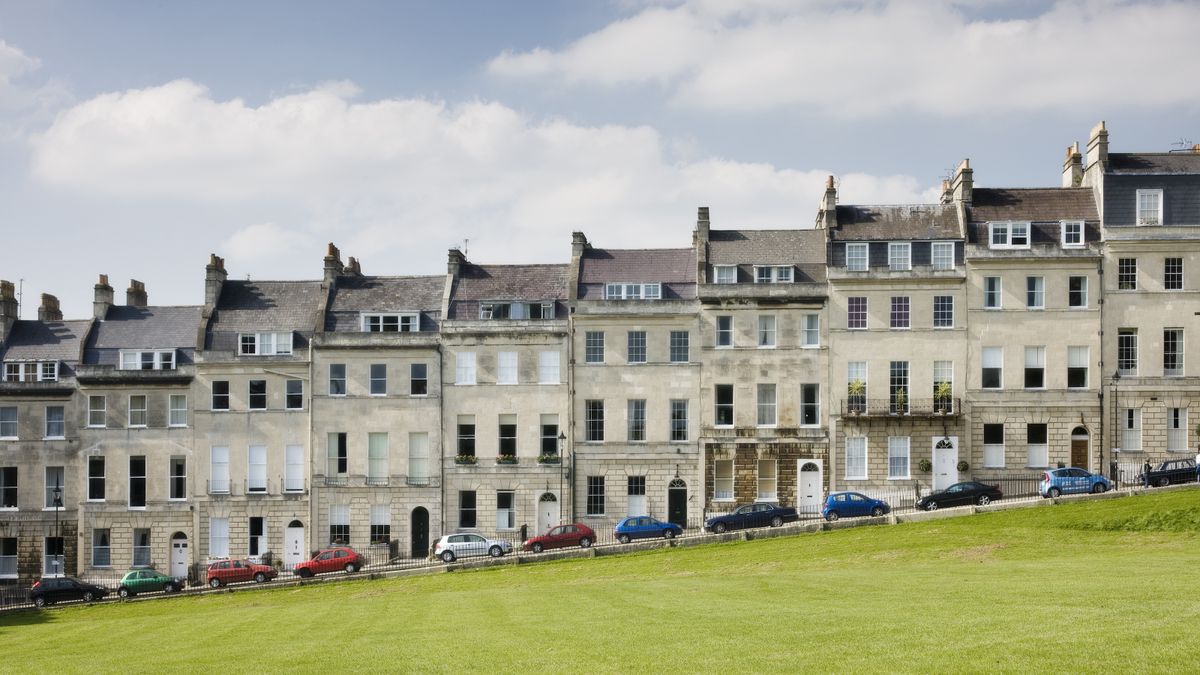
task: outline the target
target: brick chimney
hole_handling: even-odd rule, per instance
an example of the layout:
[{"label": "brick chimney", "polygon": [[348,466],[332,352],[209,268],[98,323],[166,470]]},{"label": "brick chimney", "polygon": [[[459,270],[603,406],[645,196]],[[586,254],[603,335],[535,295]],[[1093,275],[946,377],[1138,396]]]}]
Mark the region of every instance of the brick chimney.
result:
[{"label": "brick chimney", "polygon": [[324,258],[324,281],[330,283],[336,280],[336,277],[341,275],[344,269],[339,250],[331,241],[327,247],[327,252]]},{"label": "brick chimney", "polygon": [[108,276],[105,274],[101,274],[97,283],[94,287],[94,292],[93,315],[96,320],[105,320],[108,309],[114,304],[114,289],[109,285]]},{"label": "brick chimney", "polygon": [[819,229],[831,230],[837,226],[836,209],[838,198],[838,193],[834,176],[831,175],[827,177],[825,190],[823,194],[816,226]]},{"label": "brick chimney", "polygon": [[447,275],[456,280],[459,276],[461,266],[467,263],[466,257],[459,248],[449,248],[448,253]]},{"label": "brick chimney", "polygon": [[227,278],[227,273],[224,264],[223,258],[219,257],[211,253],[209,262],[206,266],[205,285],[205,306],[211,308],[215,306],[220,296],[223,284]]},{"label": "brick chimney", "polygon": [[949,180],[943,179],[941,186],[940,204],[949,204],[953,202],[953,193],[951,187],[951,181]]},{"label": "brick chimney", "polygon": [[1090,168],[1094,164],[1098,163],[1102,166],[1107,164],[1108,154],[1108,133],[1103,119],[1091,130],[1087,148],[1087,155],[1086,166]]},{"label": "brick chimney", "polygon": [[1067,148],[1062,173],[1062,187],[1066,188],[1071,187],[1078,187],[1082,185],[1083,177],[1083,164],[1078,142],[1074,142],[1071,146]]},{"label": "brick chimney", "polygon": [[148,296],[143,282],[134,279],[130,279],[130,284],[126,292],[126,306],[135,307],[146,307],[148,303]]},{"label": "brick chimney", "polygon": [[584,233],[579,231],[572,232],[572,257],[581,257],[588,248],[590,248],[590,245]]},{"label": "brick chimney", "polygon": [[710,228],[711,224],[709,207],[698,207],[697,221],[694,236],[694,243],[707,243],[709,239]]},{"label": "brick chimney", "polygon": [[972,201],[973,179],[973,171],[969,164],[969,158],[962,161],[958,166],[951,184],[951,189],[954,201],[963,203],[969,205]]},{"label": "brick chimney", "polygon": [[360,261],[354,257],[349,257],[348,262],[344,271],[344,274],[351,276],[362,276]]},{"label": "brick chimney", "polygon": [[12,282],[5,280],[0,280],[0,346],[6,342],[17,319],[19,308],[15,294],[15,288]]},{"label": "brick chimney", "polygon": [[51,322],[62,321],[62,314],[59,301],[56,296],[44,293],[41,296],[41,304],[38,311],[38,321]]},{"label": "brick chimney", "polygon": [[709,207],[698,207],[696,228],[693,234],[693,247],[696,265],[698,283],[707,283],[707,273],[708,245],[710,237],[710,228],[711,224]]}]

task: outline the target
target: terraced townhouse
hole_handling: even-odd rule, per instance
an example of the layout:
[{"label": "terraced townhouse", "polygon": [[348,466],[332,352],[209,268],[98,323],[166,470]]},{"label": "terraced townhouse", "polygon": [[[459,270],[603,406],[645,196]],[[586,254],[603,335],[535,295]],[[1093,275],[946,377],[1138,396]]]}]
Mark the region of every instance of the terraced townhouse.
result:
[{"label": "terraced townhouse", "polygon": [[121,307],[101,276],[91,318],[64,322],[55,296],[43,295],[37,320],[20,320],[14,286],[0,281],[0,592],[20,592],[37,576],[62,573],[100,576],[147,563],[177,573],[215,557],[275,555],[291,565],[327,543],[346,543],[379,557],[423,557],[440,534],[467,530],[511,539],[574,519],[604,530],[626,515],[642,513],[690,526],[741,501],[779,501],[813,513],[828,490],[925,492],[965,478],[1027,476],[1060,463],[1135,474],[1139,464],[1190,452],[1200,374],[1184,354],[1200,308],[1193,284],[1200,241],[1200,147],[1169,153],[1110,153],[1103,122],[1091,132],[1085,155],[1069,147],[1060,188],[978,188],[969,161],[961,163],[936,204],[842,205],[830,180],[812,226],[780,230],[712,229],[708,209],[700,209],[690,249],[601,249],[576,232],[566,263],[533,265],[480,265],[452,248],[444,276],[368,276],[330,244],[319,280],[231,281],[219,256],[207,261],[204,304],[190,307],[149,306],[144,286],[133,280]]}]

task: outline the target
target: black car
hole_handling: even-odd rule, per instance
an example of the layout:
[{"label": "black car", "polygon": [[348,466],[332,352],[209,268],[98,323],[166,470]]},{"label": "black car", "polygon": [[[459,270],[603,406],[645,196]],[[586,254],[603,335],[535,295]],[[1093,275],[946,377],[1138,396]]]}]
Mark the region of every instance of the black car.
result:
[{"label": "black car", "polygon": [[1162,487],[1171,484],[1196,482],[1195,460],[1191,459],[1175,459],[1161,462],[1158,466],[1149,472],[1149,480],[1147,484],[1145,473],[1139,475],[1137,479],[1139,483]]},{"label": "black car", "polygon": [[35,582],[29,593],[30,599],[36,607],[40,607],[57,602],[75,600],[82,600],[86,602],[92,602],[103,598],[110,592],[103,587],[88,583],[72,577],[47,577]]},{"label": "black car", "polygon": [[722,533],[731,530],[755,527],[763,527],[768,526],[777,527],[787,522],[796,522],[799,518],[796,509],[791,507],[784,507],[768,503],[755,503],[740,506],[730,513],[722,516],[718,516],[708,519],[705,524],[705,529],[711,532]]},{"label": "black car", "polygon": [[1002,498],[1002,494],[998,487],[977,482],[964,482],[954,484],[944,490],[932,493],[917,502],[917,507],[924,510],[931,511],[943,507],[959,506],[977,504],[981,506]]}]

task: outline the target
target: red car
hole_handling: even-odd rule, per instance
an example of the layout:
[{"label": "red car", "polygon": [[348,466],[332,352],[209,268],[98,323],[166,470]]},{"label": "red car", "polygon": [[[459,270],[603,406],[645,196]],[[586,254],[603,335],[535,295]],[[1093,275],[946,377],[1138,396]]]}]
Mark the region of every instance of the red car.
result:
[{"label": "red car", "polygon": [[356,572],[364,566],[365,561],[361,555],[349,547],[335,547],[337,548],[322,549],[310,560],[297,564],[294,569],[294,573],[300,577],[307,578],[317,574],[342,570],[348,573]]},{"label": "red car", "polygon": [[524,542],[522,549],[539,553],[544,550],[572,546],[589,547],[596,539],[594,531],[586,525],[579,523],[551,527],[545,534],[533,537]]},{"label": "red car", "polygon": [[253,563],[248,560],[224,560],[213,562],[208,566],[206,582],[210,587],[215,588],[231,583],[248,581],[253,580],[258,583],[262,583],[268,580],[276,578],[278,572],[271,566]]}]

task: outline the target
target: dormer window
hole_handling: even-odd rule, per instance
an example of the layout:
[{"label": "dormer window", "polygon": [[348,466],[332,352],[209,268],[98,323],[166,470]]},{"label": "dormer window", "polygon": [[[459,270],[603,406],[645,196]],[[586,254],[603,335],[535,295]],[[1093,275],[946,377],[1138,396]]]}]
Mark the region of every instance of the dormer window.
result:
[{"label": "dormer window", "polygon": [[480,311],[479,318],[483,320],[549,320],[555,318],[555,305],[554,301],[534,302],[493,301],[480,303]]},{"label": "dormer window", "polygon": [[1136,224],[1140,226],[1157,226],[1163,224],[1163,191],[1159,189],[1136,190],[1137,219]]},{"label": "dormer window", "polygon": [[289,332],[264,332],[260,333],[247,333],[239,334],[239,355],[247,356],[254,355],[262,356],[281,355],[289,355],[293,353],[293,334]]},{"label": "dormer window", "polygon": [[990,249],[1030,249],[1030,222],[991,222],[989,226],[989,235]]},{"label": "dormer window", "polygon": [[733,284],[737,282],[737,269],[736,265],[714,265],[714,281],[718,284]]},{"label": "dormer window", "polygon": [[1082,248],[1084,245],[1084,221],[1061,221],[1061,244],[1063,248]]},{"label": "dormer window", "polygon": [[906,271],[911,269],[911,243],[907,242],[891,242],[888,246],[888,258],[889,270],[896,271]]},{"label": "dormer window", "polygon": [[175,366],[175,350],[140,351],[136,350],[121,350],[120,355],[119,370],[173,370]]},{"label": "dormer window", "polygon": [[954,242],[931,242],[931,265],[934,270],[951,270],[955,268],[955,246]]},{"label": "dormer window", "polygon": [[790,266],[755,266],[755,283],[791,283],[793,280],[793,268]]},{"label": "dormer window", "polygon": [[848,271],[868,271],[868,243],[846,243],[846,266]]},{"label": "dormer window", "polygon": [[362,332],[419,332],[419,314],[414,312],[407,313],[382,313],[362,314]]},{"label": "dormer window", "polygon": [[636,300],[640,299],[653,300],[661,299],[661,283],[607,283],[605,287],[605,300]]},{"label": "dormer window", "polygon": [[26,362],[4,362],[4,381],[13,382],[39,382],[58,381],[58,361],[28,361]]}]

